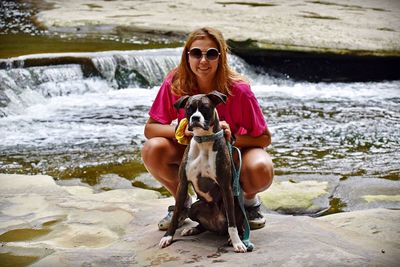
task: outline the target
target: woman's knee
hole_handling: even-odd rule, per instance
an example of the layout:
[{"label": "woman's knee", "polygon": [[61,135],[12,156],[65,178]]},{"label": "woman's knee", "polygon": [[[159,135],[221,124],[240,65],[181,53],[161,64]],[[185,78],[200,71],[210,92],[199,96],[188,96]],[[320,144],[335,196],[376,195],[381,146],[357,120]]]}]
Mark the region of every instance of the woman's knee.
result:
[{"label": "woman's knee", "polygon": [[161,137],[156,137],[146,140],[141,151],[142,158],[145,164],[149,162],[149,161],[159,157],[161,155],[163,155],[164,151],[166,151],[168,139]]},{"label": "woman's knee", "polygon": [[244,179],[247,180],[248,186],[252,188],[252,191],[256,191],[259,192],[263,191],[269,187],[272,183],[273,177],[274,176],[273,163],[271,157],[265,151],[262,150],[258,151],[254,151],[251,153],[245,154],[245,160],[243,164],[244,170]]},{"label": "woman's knee", "polygon": [[180,145],[167,138],[161,137],[156,137],[147,140],[144,144],[141,153],[143,161],[146,166],[146,163],[153,162],[157,165],[164,164],[176,164],[180,163],[182,157],[185,149],[185,146]]}]

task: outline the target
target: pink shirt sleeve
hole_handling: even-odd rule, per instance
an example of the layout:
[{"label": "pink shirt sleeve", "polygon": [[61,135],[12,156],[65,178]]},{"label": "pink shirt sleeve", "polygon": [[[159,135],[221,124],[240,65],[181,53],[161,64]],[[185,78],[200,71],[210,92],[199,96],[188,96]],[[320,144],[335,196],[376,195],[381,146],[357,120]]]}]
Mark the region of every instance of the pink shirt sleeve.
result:
[{"label": "pink shirt sleeve", "polygon": [[176,101],[179,97],[173,94],[171,90],[171,83],[173,74],[171,72],[166,78],[161,86],[149,112],[149,116],[158,122],[164,124],[169,124],[178,117],[177,111],[173,106]]},{"label": "pink shirt sleeve", "polygon": [[250,87],[250,85],[244,82],[239,82],[233,85],[232,91],[232,95],[228,99],[223,113],[225,114],[224,118],[229,124],[234,134],[239,135],[249,135],[255,137],[257,137],[263,134],[267,128],[267,125],[264,118],[262,111],[256,98]]}]

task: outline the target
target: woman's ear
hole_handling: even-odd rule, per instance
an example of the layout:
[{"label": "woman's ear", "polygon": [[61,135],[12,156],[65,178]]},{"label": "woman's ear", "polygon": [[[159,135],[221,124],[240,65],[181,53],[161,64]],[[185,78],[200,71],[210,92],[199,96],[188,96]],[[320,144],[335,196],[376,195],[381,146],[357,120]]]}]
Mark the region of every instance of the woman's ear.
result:
[{"label": "woman's ear", "polygon": [[189,98],[189,96],[183,96],[177,100],[174,104],[175,109],[180,110],[178,109],[183,108],[186,104],[186,103]]},{"label": "woman's ear", "polygon": [[213,103],[216,106],[221,103],[226,103],[227,96],[226,95],[219,92],[215,90],[210,93],[206,95]]}]

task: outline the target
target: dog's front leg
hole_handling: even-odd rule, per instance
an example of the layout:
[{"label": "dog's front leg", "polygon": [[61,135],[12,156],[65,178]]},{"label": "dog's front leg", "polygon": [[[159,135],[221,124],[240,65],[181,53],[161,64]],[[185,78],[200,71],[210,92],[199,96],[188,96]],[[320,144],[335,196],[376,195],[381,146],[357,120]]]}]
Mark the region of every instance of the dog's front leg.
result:
[{"label": "dog's front leg", "polygon": [[247,248],[246,247],[241,240],[239,236],[236,224],[235,213],[234,203],[234,199],[232,189],[229,182],[224,187],[222,191],[223,195],[223,200],[226,211],[226,213],[228,224],[228,231],[231,242],[235,252],[247,252]]},{"label": "dog's front leg", "polygon": [[179,173],[181,178],[177,189],[177,196],[175,202],[175,207],[171,223],[170,224],[167,231],[160,241],[158,245],[162,248],[169,246],[172,243],[175,232],[178,227],[180,214],[182,213],[187,196],[188,188],[188,182],[186,176],[185,171],[181,171],[184,170],[184,166],[181,166]]}]

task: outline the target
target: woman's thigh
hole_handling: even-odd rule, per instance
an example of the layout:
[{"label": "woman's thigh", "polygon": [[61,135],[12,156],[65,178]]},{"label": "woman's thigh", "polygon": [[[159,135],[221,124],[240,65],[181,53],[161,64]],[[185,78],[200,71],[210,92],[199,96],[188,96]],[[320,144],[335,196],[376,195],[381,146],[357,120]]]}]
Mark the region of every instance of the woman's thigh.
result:
[{"label": "woman's thigh", "polygon": [[170,139],[162,137],[155,137],[147,140],[143,146],[142,153],[142,158],[145,164],[151,163],[151,165],[156,164],[156,165],[163,164],[180,164],[184,153],[185,147],[177,143]]},{"label": "woman's thigh", "polygon": [[260,148],[249,148],[245,149],[242,149],[242,160],[241,181],[243,189],[248,195],[252,195],[265,190],[271,185],[274,175],[273,164],[271,157],[264,149]]}]

